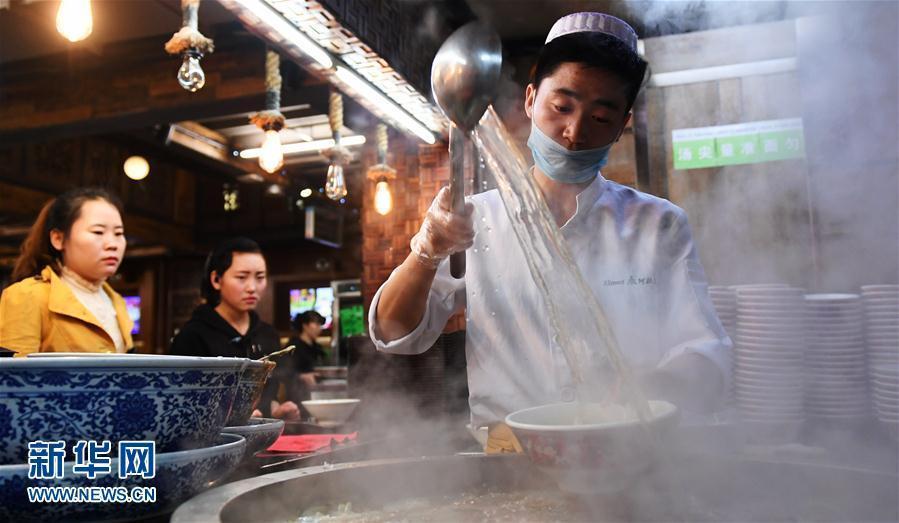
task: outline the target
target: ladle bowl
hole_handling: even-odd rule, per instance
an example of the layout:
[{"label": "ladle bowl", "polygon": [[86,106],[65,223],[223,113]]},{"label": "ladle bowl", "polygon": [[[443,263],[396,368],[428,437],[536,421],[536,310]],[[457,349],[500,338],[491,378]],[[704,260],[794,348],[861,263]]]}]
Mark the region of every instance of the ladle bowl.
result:
[{"label": "ladle bowl", "polygon": [[431,75],[431,86],[436,103],[445,116],[465,132],[471,131],[480,119],[495,96],[500,77],[502,58],[500,37],[484,22],[471,22],[456,30],[440,47],[433,61]]}]

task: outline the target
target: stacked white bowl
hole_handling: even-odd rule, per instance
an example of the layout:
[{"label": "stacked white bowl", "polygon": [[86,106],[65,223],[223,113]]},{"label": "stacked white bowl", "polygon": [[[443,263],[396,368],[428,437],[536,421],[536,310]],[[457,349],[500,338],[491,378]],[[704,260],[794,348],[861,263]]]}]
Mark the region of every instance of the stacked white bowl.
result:
[{"label": "stacked white bowl", "polygon": [[868,352],[869,374],[875,411],[879,420],[889,426],[894,435],[899,434],[899,285],[867,285],[861,287],[862,299],[864,308],[865,334]]},{"label": "stacked white bowl", "polygon": [[737,306],[736,301],[736,296],[733,287],[725,286],[709,286],[709,292],[711,300],[723,327],[729,336],[733,336],[736,323]]},{"label": "stacked white bowl", "polygon": [[837,422],[850,422],[864,419],[870,414],[867,386],[867,377],[861,300],[858,294],[832,294],[806,294],[805,299],[808,315],[806,323],[805,392],[805,403],[809,417]]},{"label": "stacked white bowl", "polygon": [[738,414],[744,422],[796,426],[804,419],[803,400],[803,361],[805,349],[804,332],[804,290],[783,285],[745,285],[735,287],[737,307],[737,314],[734,341],[734,396]]}]

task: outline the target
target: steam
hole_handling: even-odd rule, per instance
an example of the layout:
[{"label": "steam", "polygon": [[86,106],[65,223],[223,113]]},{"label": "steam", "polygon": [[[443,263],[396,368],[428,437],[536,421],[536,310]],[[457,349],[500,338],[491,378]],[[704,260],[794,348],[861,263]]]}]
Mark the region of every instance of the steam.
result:
[{"label": "steam", "polygon": [[685,33],[710,28],[718,28],[761,23],[781,19],[786,13],[786,3],[771,1],[712,1],[702,0],[680,1],[640,0],[622,3],[626,14],[623,18],[634,23],[641,29],[643,34],[655,36]]},{"label": "steam", "polygon": [[[803,118],[807,159],[728,167],[711,172],[706,170],[673,171],[668,179],[669,198],[686,209],[711,284],[785,282],[811,290],[857,292],[859,285],[899,281],[899,221],[896,214],[899,192],[897,154],[899,111],[897,107],[897,7],[896,3],[852,2],[644,2],[626,2],[629,20],[650,34],[689,31],[702,26],[725,27],[708,39],[717,49],[697,47],[680,61],[669,49],[662,63],[653,63],[653,52],[662,48],[653,37],[646,40],[647,58],[654,73],[690,68],[684,65],[710,54],[711,65],[759,61],[759,47],[773,50],[764,58],[796,57],[798,71],[650,90],[649,97],[661,95],[663,110],[649,117],[664,120],[663,124],[649,120],[650,144],[665,140],[670,162],[670,131],[677,128],[700,127],[792,117]],[[745,27],[734,27],[782,19],[787,21]]]}]

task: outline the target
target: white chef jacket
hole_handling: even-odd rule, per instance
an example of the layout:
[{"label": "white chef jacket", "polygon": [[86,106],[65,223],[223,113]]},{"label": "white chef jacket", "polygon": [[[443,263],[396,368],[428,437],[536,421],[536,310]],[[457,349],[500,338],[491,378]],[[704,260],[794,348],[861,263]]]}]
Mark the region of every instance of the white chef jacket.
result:
[{"label": "white chef jacket", "polygon": [[[577,211],[560,229],[578,267],[597,298],[615,334],[624,358],[638,374],[660,367],[681,354],[695,353],[709,358],[720,369],[725,390],[729,390],[731,342],[724,331],[709,298],[704,272],[698,258],[684,211],[672,203],[604,179],[601,174],[577,196]],[[442,261],[428,296],[427,308],[419,325],[410,334],[388,343],[378,338],[376,311],[382,288],[375,295],[369,313],[370,334],[378,350],[398,354],[419,354],[433,346],[451,314],[467,307],[466,348],[470,411],[474,427],[502,420],[516,410],[575,398],[574,384],[563,352],[555,341],[542,294],[532,279],[521,248],[498,191],[492,190],[468,198],[474,205],[475,245],[468,250],[465,279],[452,278],[447,260]]]}]

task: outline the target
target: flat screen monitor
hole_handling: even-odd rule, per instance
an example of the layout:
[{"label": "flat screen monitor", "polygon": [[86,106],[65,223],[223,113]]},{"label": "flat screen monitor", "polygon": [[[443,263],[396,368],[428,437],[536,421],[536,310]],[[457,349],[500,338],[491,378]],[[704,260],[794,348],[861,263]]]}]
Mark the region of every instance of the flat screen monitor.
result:
[{"label": "flat screen monitor", "polygon": [[334,300],[333,289],[329,286],[326,287],[290,289],[289,294],[289,312],[291,321],[297,314],[310,310],[314,310],[320,314],[326,319],[322,329],[330,329],[332,322],[332,307]]},{"label": "flat screen monitor", "polygon": [[133,327],[131,331],[132,336],[140,333],[141,303],[141,297],[136,295],[134,296],[123,296],[128,314],[133,322]]}]

